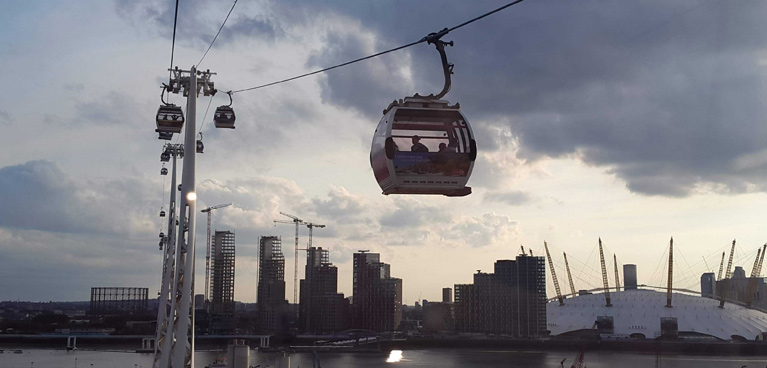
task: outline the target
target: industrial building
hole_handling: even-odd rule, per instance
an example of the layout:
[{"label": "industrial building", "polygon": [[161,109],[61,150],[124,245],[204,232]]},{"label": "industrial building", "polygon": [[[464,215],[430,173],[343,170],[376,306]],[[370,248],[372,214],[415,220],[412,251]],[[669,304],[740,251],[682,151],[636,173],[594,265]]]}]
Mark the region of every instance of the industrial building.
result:
[{"label": "industrial building", "polygon": [[348,328],[348,315],[349,305],[343,294],[337,292],[338,269],[331,264],[329,258],[329,251],[318,247],[308,247],[307,252],[307,262],[305,268],[305,278],[300,281],[299,324],[299,329],[304,332],[323,334],[338,332]]},{"label": "industrial building", "polygon": [[210,291],[211,296],[209,314],[209,333],[218,335],[231,334],[235,333],[235,319],[234,315],[235,311],[234,295],[235,277],[235,236],[234,232],[228,231],[215,231],[212,244]]},{"label": "industrial building", "polygon": [[148,288],[134,287],[92,287],[91,291],[89,315],[93,317],[99,317],[121,315],[139,315],[147,313],[148,305]]},{"label": "industrial building", "polygon": [[[722,291],[726,292],[726,300],[744,304],[758,308],[767,309],[767,284],[765,284],[765,278],[761,277],[745,277],[745,271],[741,272],[733,272],[732,278],[719,280],[715,282],[713,298],[717,299],[721,298]],[[742,270],[742,267],[736,267],[735,271]],[[703,280],[701,286],[703,289]]]},{"label": "industrial building", "polygon": [[483,273],[478,271],[474,276],[474,284],[456,284],[454,289],[455,293],[455,328],[458,333],[477,333],[500,334],[518,337],[537,337],[544,336],[546,331],[546,305],[545,262],[544,258],[521,254],[514,260],[500,260],[495,263],[494,273]]},{"label": "industrial building", "polygon": [[623,264],[624,290],[633,290],[637,289],[637,266],[634,264]]},{"label": "industrial building", "polygon": [[288,303],[285,297],[285,283],[284,276],[285,260],[281,248],[281,238],[276,236],[262,236],[259,240],[259,262],[257,300],[258,306],[258,327],[261,332],[267,333],[282,332],[286,327],[283,321],[283,316],[287,311]]},{"label": "industrial building", "polygon": [[716,294],[716,280],[714,272],[709,272],[701,275],[701,296],[706,297],[713,298]]},{"label": "industrial building", "polygon": [[380,255],[376,253],[370,253],[366,251],[360,251],[353,254],[353,308],[354,316],[353,327],[375,331],[393,331],[397,329],[402,319],[402,279],[390,277],[390,265],[380,261]]}]

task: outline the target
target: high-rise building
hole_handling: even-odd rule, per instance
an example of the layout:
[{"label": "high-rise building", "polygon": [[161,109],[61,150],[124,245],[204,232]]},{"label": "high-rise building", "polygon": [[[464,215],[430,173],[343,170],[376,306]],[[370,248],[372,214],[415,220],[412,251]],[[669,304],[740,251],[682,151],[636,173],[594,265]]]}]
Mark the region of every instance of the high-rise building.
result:
[{"label": "high-rise building", "polygon": [[369,253],[365,251],[361,251],[353,255],[353,293],[354,327],[376,331],[394,331],[402,320],[402,279],[390,277],[390,265],[380,262],[380,255],[376,253]]},{"label": "high-rise building", "polygon": [[305,267],[305,279],[300,280],[299,327],[303,332],[320,333],[331,333],[347,329],[348,303],[342,294],[337,292],[337,268],[330,263],[328,250],[324,250],[320,247],[310,247],[307,251],[307,263]]},{"label": "high-rise building", "polygon": [[283,316],[287,310],[287,301],[285,298],[285,289],[284,272],[285,262],[283,254],[281,250],[281,238],[274,236],[262,236],[259,240],[259,261],[257,301],[258,305],[258,324],[260,331],[267,333],[278,332],[283,332],[285,326],[283,323]]},{"label": "high-rise building", "polygon": [[210,302],[209,317],[209,333],[218,335],[233,334],[235,329],[235,321],[234,317],[235,309],[234,297],[235,275],[235,236],[234,232],[228,231],[215,231],[212,241],[211,248]]},{"label": "high-rise building", "polygon": [[713,298],[716,294],[716,282],[715,275],[713,272],[710,272],[702,274],[701,279],[701,296],[704,297]]},{"label": "high-rise building", "polygon": [[451,303],[452,301],[452,289],[448,287],[442,289],[442,302],[445,303]]},{"label": "high-rise building", "polygon": [[635,264],[623,264],[624,286],[624,290],[633,290],[637,289],[637,268]]},{"label": "high-rise building", "polygon": [[518,337],[540,337],[546,332],[546,300],[545,277],[545,261],[543,257],[520,255],[514,260],[500,260],[495,263],[494,273],[476,272],[473,285],[455,285],[455,324],[457,332],[468,332],[506,334]]},{"label": "high-rise building", "polygon": [[746,274],[744,269],[740,266],[735,266],[735,268],[732,274],[732,278],[735,279],[741,279],[746,278]]}]

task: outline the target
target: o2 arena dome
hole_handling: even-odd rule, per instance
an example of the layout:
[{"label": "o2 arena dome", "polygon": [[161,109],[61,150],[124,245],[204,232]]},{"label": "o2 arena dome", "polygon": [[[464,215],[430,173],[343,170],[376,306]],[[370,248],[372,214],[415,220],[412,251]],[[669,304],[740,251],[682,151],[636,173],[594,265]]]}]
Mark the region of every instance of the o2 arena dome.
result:
[{"label": "o2 arena dome", "polygon": [[719,300],[676,292],[672,292],[672,308],[666,307],[667,299],[666,292],[642,289],[635,289],[610,293],[612,307],[607,307],[604,293],[581,295],[565,299],[563,306],[556,301],[547,303],[547,315],[548,329],[553,337],[585,337],[590,336],[611,339],[640,339],[673,338],[689,340],[733,340],[737,341],[754,340],[764,340],[767,330],[767,313],[727,302],[721,309]]}]

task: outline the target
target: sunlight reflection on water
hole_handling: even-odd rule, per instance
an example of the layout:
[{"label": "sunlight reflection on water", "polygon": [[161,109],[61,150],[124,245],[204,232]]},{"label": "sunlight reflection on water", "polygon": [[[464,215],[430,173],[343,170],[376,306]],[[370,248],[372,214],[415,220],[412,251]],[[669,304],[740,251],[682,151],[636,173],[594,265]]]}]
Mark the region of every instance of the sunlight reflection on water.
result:
[{"label": "sunlight reflection on water", "polygon": [[400,350],[392,350],[389,356],[386,361],[388,363],[394,363],[399,362],[402,358],[402,351]]}]

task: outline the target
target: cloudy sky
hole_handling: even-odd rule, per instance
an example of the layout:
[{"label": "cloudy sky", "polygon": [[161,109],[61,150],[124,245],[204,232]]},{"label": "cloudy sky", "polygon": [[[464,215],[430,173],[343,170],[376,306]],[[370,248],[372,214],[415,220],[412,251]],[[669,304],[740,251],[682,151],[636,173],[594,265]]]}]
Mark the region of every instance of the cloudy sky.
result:
[{"label": "cloudy sky", "polygon": [[[663,285],[668,238],[675,238],[675,286],[697,289],[700,272],[718,269],[721,254],[736,237],[735,264],[750,270],[757,248],[767,240],[767,123],[766,2],[753,1],[596,1],[530,0],[445,36],[456,43],[447,53],[456,70],[448,100],[459,103],[474,128],[480,151],[470,182],[474,194],[461,198],[381,195],[369,164],[370,141],[381,112],[393,99],[440,90],[442,82],[438,53],[424,44],[313,77],[234,96],[237,130],[216,130],[210,122],[213,107],[229,103],[224,93],[197,101],[206,150],[197,160],[199,208],[232,201],[234,205],[214,214],[214,228],[237,232],[236,300],[255,302],[257,237],[281,234],[287,259],[288,297],[292,294],[293,227],[273,224],[280,210],[328,227],[315,231],[315,244],[329,249],[339,272],[339,291],[351,293],[352,253],[360,248],[379,252],[396,277],[404,278],[404,301],[440,299],[440,288],[470,282],[476,270],[491,272],[495,260],[515,257],[521,245],[543,255],[543,240],[549,243],[560,280],[566,280],[561,252],[567,251],[577,289],[600,286],[597,240],[603,238],[609,262],[638,264],[640,284]],[[173,0],[9,1],[0,14],[0,61],[3,86],[0,96],[0,300],[87,300],[91,286],[143,286],[154,295],[160,284],[161,254],[157,247],[161,207],[166,206],[169,182],[159,175],[162,141],[156,140],[154,117],[170,60]],[[242,89],[300,74],[405,44],[500,6],[504,1],[377,1],[241,0],[201,67],[219,73],[213,78],[219,90]],[[198,63],[230,8],[231,1],[181,0],[174,63],[185,69]],[[198,246],[197,293],[203,290],[205,248]],[[204,217],[198,215],[198,239],[205,239]],[[301,230],[301,246],[308,242],[306,228]],[[180,95],[170,100],[183,105]]]}]

